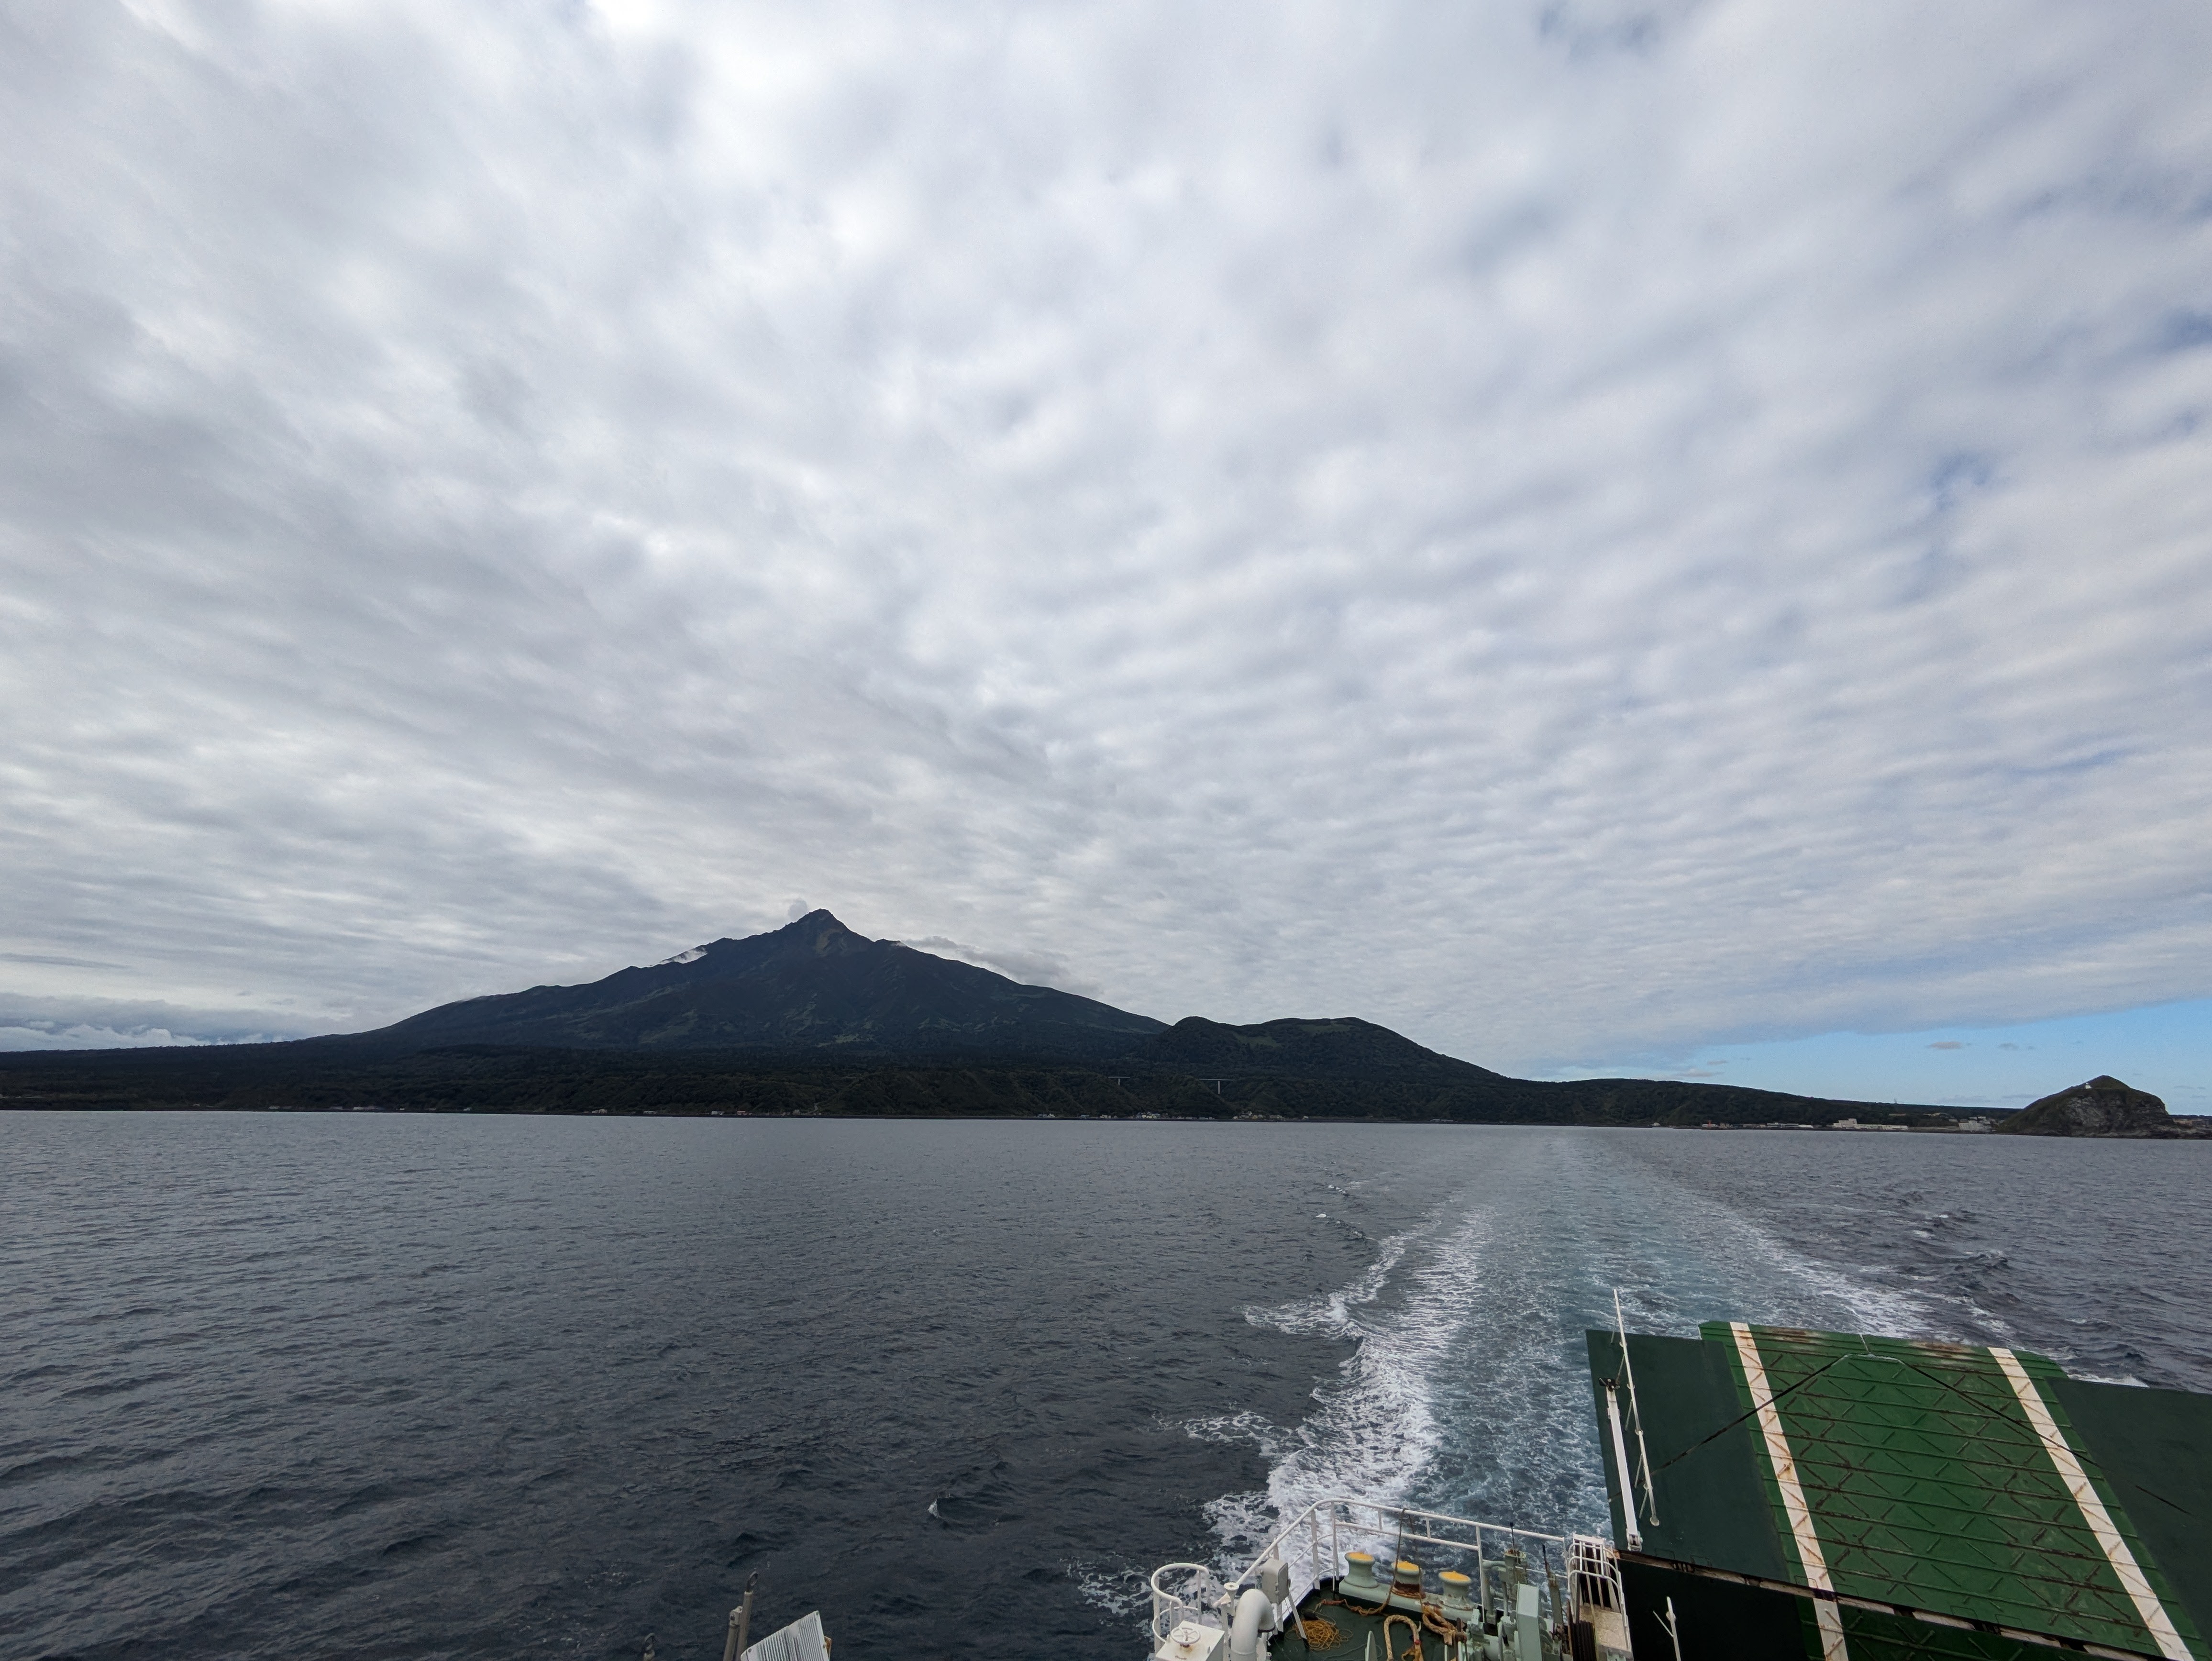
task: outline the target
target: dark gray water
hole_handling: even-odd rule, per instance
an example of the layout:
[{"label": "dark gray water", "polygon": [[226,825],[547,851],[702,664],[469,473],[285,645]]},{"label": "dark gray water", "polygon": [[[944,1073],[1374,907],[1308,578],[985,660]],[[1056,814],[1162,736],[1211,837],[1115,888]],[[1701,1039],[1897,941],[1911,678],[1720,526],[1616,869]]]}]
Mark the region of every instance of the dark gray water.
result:
[{"label": "dark gray water", "polygon": [[922,1653],[1136,1657],[1139,1576],[1168,1558],[1236,1555],[1276,1508],[1334,1490],[1399,1498],[1543,1529],[1597,1524],[1603,1512],[1578,1337],[1622,1287],[1633,1325],[1681,1332],[1713,1316],[2013,1342],[2090,1374],[2212,1390],[2212,1146],[1912,1137],[1388,1127],[0,1114],[0,1632],[10,1656],[575,1655],[718,1657],[725,1614],[750,1572],[762,1574],[764,1625],[821,1607],[846,1661]]}]

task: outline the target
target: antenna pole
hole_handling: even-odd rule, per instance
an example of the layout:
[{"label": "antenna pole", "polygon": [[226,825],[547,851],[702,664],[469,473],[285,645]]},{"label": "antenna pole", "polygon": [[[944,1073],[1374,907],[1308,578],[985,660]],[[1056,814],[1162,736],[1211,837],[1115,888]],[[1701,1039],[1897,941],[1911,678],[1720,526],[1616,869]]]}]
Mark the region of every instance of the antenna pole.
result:
[{"label": "antenna pole", "polygon": [[728,1634],[723,1661],[737,1661],[748,1646],[750,1621],[753,1607],[757,1573],[749,1577],[740,1605],[732,1610],[729,1618]]}]

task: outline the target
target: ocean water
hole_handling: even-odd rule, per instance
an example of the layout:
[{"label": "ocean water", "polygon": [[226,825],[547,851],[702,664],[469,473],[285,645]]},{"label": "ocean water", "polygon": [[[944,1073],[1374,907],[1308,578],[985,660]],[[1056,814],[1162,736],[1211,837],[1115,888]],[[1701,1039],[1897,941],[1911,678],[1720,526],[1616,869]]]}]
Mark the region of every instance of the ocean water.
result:
[{"label": "ocean water", "polygon": [[2212,1145],[1534,1129],[13,1113],[0,1122],[0,1646],[21,1657],[539,1656],[713,1658],[746,1578],[759,1576],[757,1632],[820,1607],[842,1657],[1139,1657],[1143,1573],[1173,1558],[1242,1563],[1275,1514],[1328,1493],[1397,1499],[1540,1530],[1602,1529],[1603,1502],[1579,1335],[1622,1299],[1633,1328],[1686,1333],[1712,1317],[2012,1342],[2096,1377],[2212,1390]]}]

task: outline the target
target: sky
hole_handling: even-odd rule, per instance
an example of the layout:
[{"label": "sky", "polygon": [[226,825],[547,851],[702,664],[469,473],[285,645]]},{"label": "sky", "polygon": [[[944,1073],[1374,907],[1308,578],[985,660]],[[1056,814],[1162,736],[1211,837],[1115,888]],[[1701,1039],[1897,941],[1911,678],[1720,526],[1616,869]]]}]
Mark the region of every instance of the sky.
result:
[{"label": "sky", "polygon": [[826,905],[847,923],[1165,1018],[1361,1014],[1453,1055],[1535,1077],[1627,1070],[2011,1105],[2107,1070],[2185,1102],[2212,1050],[2212,11],[2192,1],[1789,6],[1733,0],[806,4],[11,0],[0,5],[0,1045],[225,1041],[367,1028],[451,998],[596,977]]}]

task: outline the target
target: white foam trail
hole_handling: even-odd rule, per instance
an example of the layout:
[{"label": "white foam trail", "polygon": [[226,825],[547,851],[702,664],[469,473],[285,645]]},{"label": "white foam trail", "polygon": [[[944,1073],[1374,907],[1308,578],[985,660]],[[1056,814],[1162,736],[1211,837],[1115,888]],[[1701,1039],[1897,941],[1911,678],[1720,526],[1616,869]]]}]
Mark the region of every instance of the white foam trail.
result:
[{"label": "white foam trail", "polygon": [[[1432,1234],[1444,1215],[1439,1213],[1420,1229],[1385,1238],[1374,1262],[1352,1282],[1316,1297],[1244,1312],[1250,1323],[1285,1333],[1348,1339],[1357,1345],[1334,1383],[1316,1390],[1317,1409],[1299,1426],[1285,1431],[1250,1415],[1231,1415],[1188,1426],[1190,1433],[1210,1439],[1250,1439],[1272,1460],[1267,1489],[1224,1496],[1206,1507],[1224,1567],[1241,1570],[1283,1519],[1332,1494],[1389,1501],[1407,1497],[1435,1458],[1441,1436],[1432,1408],[1435,1371],[1444,1366],[1480,1294],[1477,1269],[1489,1228],[1485,1214],[1465,1216],[1440,1240]],[[1418,1256],[1398,1308],[1376,1311],[1376,1301],[1410,1250]]]},{"label": "white foam trail", "polygon": [[1182,1422],[1181,1428],[1194,1440],[1224,1445],[1249,1445],[1255,1447],[1264,1457],[1272,1460],[1279,1456],[1284,1445],[1285,1433],[1263,1415],[1249,1410],[1232,1415],[1217,1415]]},{"label": "white foam trail", "polygon": [[1470,1210],[1462,1199],[1382,1243],[1376,1259],[1351,1283],[1313,1298],[1246,1312],[1247,1320],[1279,1331],[1347,1339],[1357,1346],[1304,1422],[1287,1429],[1240,1414],[1186,1427],[1194,1437],[1251,1442],[1271,1463],[1267,1490],[1224,1496],[1207,1508],[1224,1567],[1241,1569],[1281,1521],[1328,1494],[1419,1505],[1551,1532],[1605,1527],[1602,1478],[1595,1465],[1582,1329],[1612,1324],[1611,1288],[1620,1287],[1632,1329],[1687,1335],[1699,1321],[1720,1317],[1920,1335],[1942,1329],[1929,1299],[1872,1284],[1789,1247],[1738,1213],[1621,1159],[1602,1143],[1572,1135],[1522,1135],[1480,1143],[1480,1199]]},{"label": "white foam trail", "polygon": [[1381,1242],[1376,1261],[1349,1285],[1310,1299],[1297,1300],[1267,1310],[1244,1311],[1247,1321],[1289,1334],[1316,1334],[1341,1337],[1358,1337],[1365,1332],[1354,1314],[1355,1307],[1373,1303],[1414,1237],[1412,1232],[1389,1236]]},{"label": "white foam trail", "polygon": [[[1427,1373],[1443,1354],[1461,1315],[1449,1288],[1427,1267],[1413,1274],[1400,1308],[1380,1315],[1371,1307],[1418,1237],[1411,1232],[1385,1238],[1376,1261],[1352,1284],[1316,1299],[1245,1313],[1249,1322],[1288,1334],[1319,1334],[1355,1341],[1357,1348],[1342,1366],[1339,1382],[1316,1390],[1319,1409],[1285,1438],[1285,1448],[1271,1469],[1267,1500],[1277,1518],[1292,1515],[1316,1500],[1338,1493],[1382,1500],[1401,1498],[1433,1456],[1437,1440]],[[1470,1253],[1479,1220],[1471,1220],[1457,1232],[1464,1240],[1447,1255],[1457,1260]]]},{"label": "white foam trail", "polygon": [[[1591,1243],[1589,1278],[1599,1305],[1618,1287],[1632,1329],[1684,1332],[1707,1319],[1743,1319],[1764,1324],[1809,1326],[1913,1336],[1937,1334],[1942,1327],[1926,1297],[1869,1283],[1789,1246],[1750,1220],[1700,1197],[1667,1218],[1663,1232],[1646,1228],[1634,1242]],[[1601,1312],[1610,1325],[1609,1305]]]},{"label": "white foam trail", "polygon": [[1552,1533],[1605,1530],[1607,1506],[1596,1456],[1583,1329],[1613,1324],[1612,1289],[1620,1287],[1631,1329],[1689,1335],[1702,1321],[1719,1318],[1911,1335],[1942,1335],[1950,1326],[1942,1296],[1881,1285],[1791,1247],[1744,1214],[1588,1133],[1501,1132],[1465,1143],[1469,1179],[1455,1199],[1413,1228],[1382,1239],[1374,1261],[1351,1283],[1311,1298],[1245,1313],[1256,1326],[1349,1341],[1355,1348],[1302,1424],[1283,1428],[1252,1414],[1228,1415],[1184,1427],[1193,1437],[1255,1445],[1270,1465],[1267,1489],[1222,1496],[1206,1508],[1224,1569],[1242,1570],[1280,1523],[1329,1494],[1419,1506]]}]

